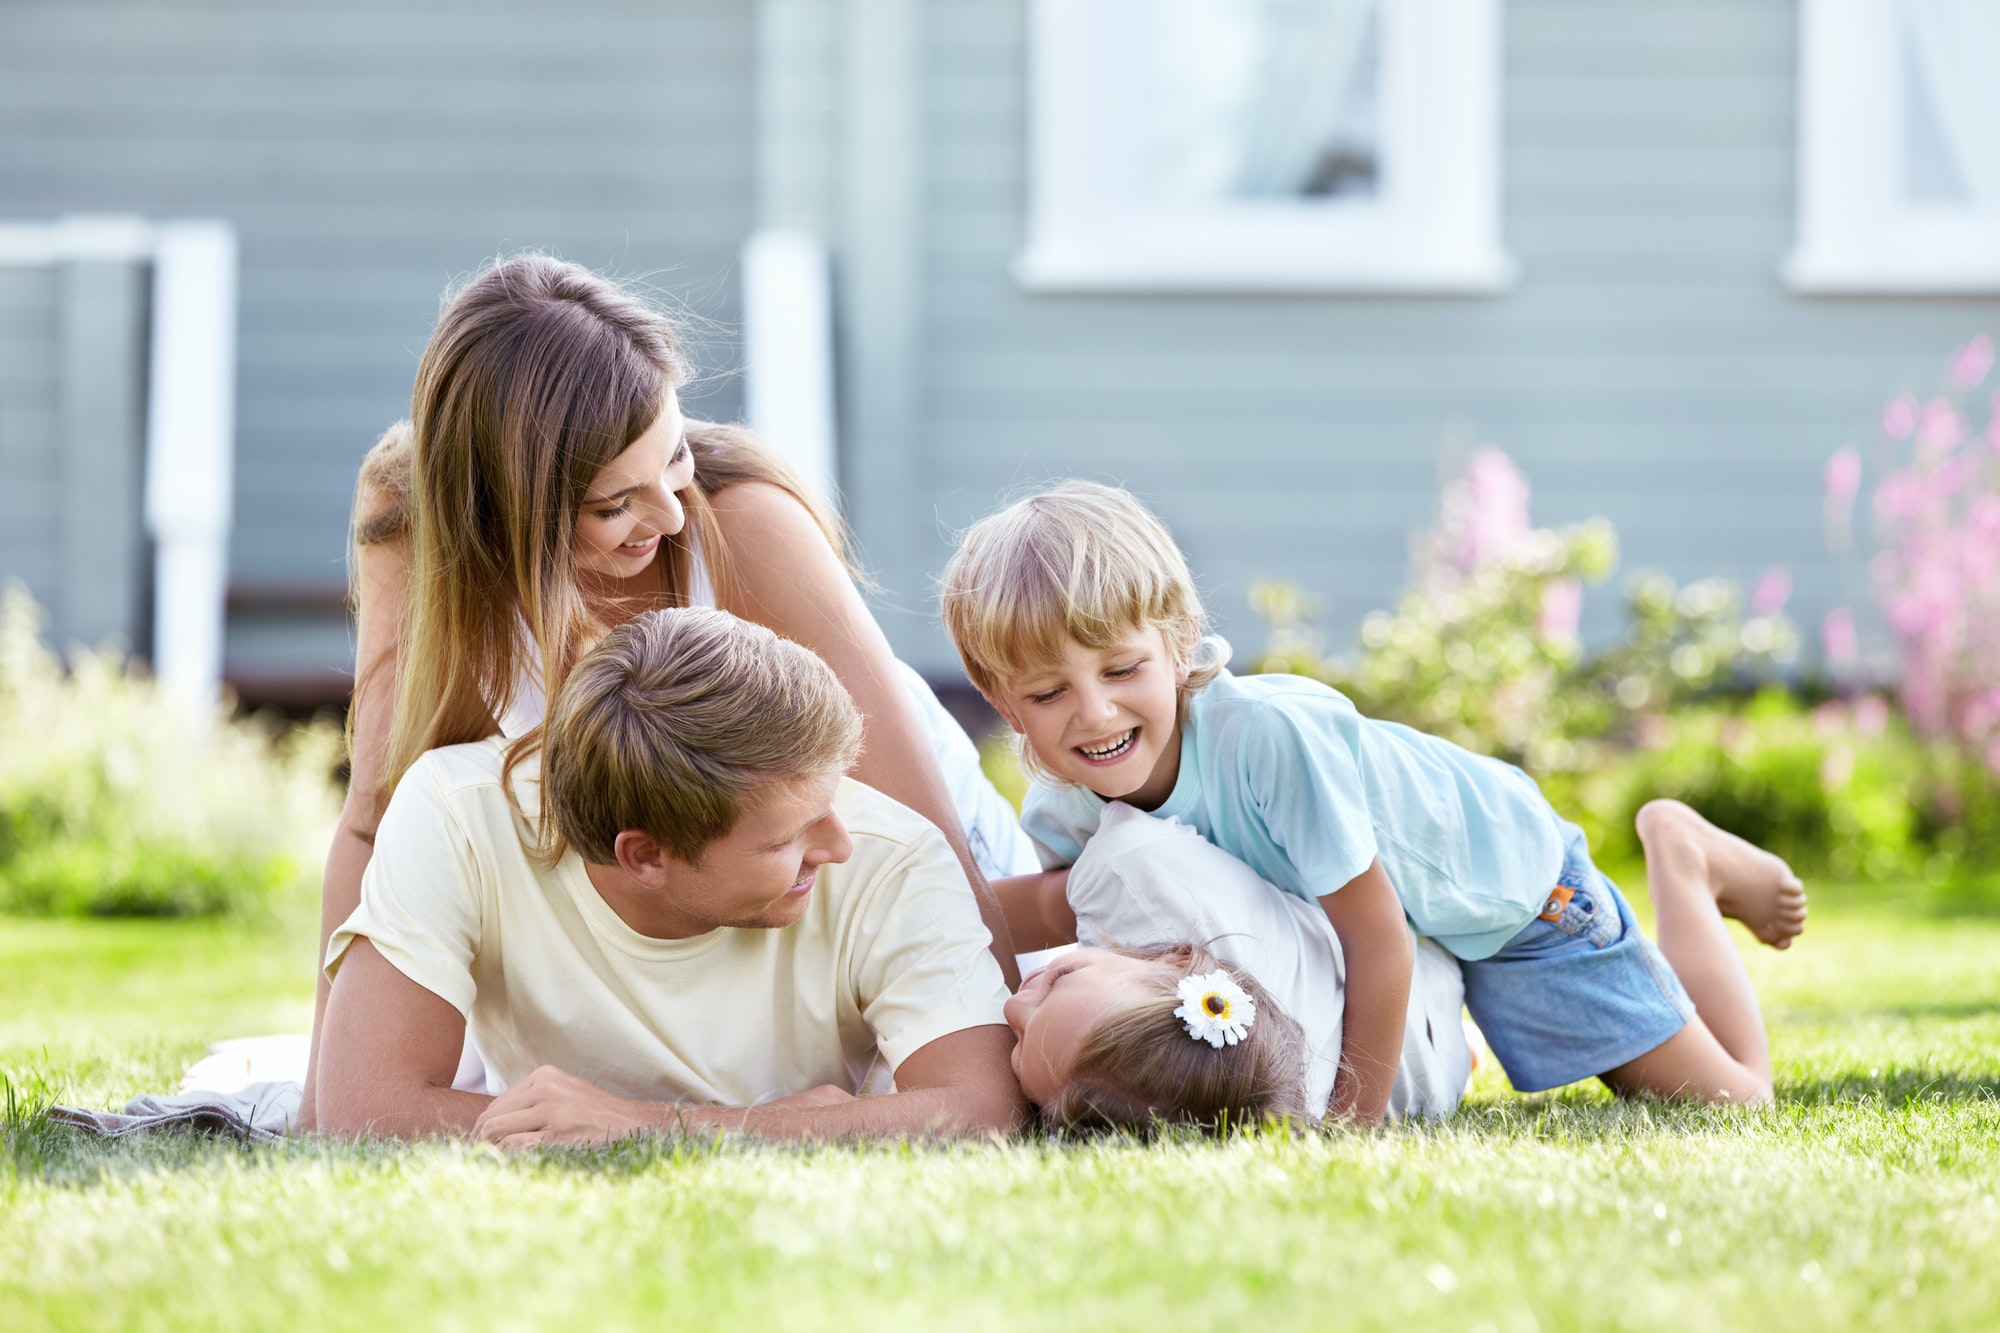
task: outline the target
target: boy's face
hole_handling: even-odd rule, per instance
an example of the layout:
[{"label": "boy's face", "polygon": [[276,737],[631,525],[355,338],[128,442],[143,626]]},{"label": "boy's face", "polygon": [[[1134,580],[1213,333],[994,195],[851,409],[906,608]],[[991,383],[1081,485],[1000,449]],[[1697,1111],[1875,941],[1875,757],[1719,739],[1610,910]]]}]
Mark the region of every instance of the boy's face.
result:
[{"label": "boy's face", "polygon": [[1004,680],[994,704],[1051,774],[1080,784],[1106,799],[1121,799],[1142,809],[1155,809],[1170,795],[1179,770],[1178,693],[1188,671],[1172,655],[1159,628],[1129,630],[1108,648],[1092,649],[1070,641],[1060,662]]}]

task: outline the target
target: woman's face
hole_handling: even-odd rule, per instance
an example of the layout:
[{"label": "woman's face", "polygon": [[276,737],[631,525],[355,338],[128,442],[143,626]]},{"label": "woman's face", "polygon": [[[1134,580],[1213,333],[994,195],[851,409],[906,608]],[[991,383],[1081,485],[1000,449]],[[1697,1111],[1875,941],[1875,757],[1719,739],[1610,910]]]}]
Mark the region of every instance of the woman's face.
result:
[{"label": "woman's face", "polygon": [[1103,1020],[1159,993],[1155,975],[1165,966],[1156,960],[1134,958],[1105,949],[1082,947],[1028,977],[1005,1005],[1005,1016],[1017,1039],[1012,1066],[1023,1091],[1036,1106],[1049,1104],[1069,1082],[1085,1040]]},{"label": "woman's face", "polygon": [[632,578],[646,569],[657,556],[662,537],[679,533],[685,524],[685,511],[677,493],[690,485],[694,474],[693,456],[686,439],[686,422],[674,393],[669,389],[665,406],[654,423],[596,475],[589,486],[578,518],[576,534],[576,563],[579,570],[620,579]]}]

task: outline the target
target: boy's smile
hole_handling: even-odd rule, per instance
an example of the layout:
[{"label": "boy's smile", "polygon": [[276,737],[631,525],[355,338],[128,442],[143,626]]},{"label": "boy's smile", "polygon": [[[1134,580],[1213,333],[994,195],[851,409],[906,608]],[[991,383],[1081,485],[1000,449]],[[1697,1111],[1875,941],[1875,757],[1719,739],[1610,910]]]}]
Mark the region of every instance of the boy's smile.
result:
[{"label": "boy's smile", "polygon": [[1142,809],[1156,809],[1171,793],[1179,772],[1179,690],[1188,672],[1172,656],[1158,627],[1129,631],[1107,648],[1094,649],[1070,641],[1060,662],[1006,680],[997,707],[1052,776],[1081,784],[1106,800],[1121,799]]}]

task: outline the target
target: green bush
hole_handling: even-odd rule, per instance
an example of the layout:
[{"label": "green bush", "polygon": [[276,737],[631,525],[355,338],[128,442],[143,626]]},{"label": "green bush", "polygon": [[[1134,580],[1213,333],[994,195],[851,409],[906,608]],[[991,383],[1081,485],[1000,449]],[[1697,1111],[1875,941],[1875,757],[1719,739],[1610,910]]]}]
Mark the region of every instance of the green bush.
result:
[{"label": "green bush", "polygon": [[1628,587],[1623,637],[1597,652],[1583,653],[1574,633],[1581,584],[1605,578],[1615,560],[1616,536],[1603,522],[1556,531],[1528,526],[1526,483],[1497,450],[1475,455],[1467,477],[1447,487],[1439,525],[1419,541],[1415,578],[1395,608],[1365,617],[1355,654],[1328,657],[1311,629],[1309,600],[1289,586],[1262,584],[1251,597],[1272,632],[1255,669],[1309,675],[1346,692],[1364,714],[1404,723],[1520,765],[1535,776],[1558,809],[1583,824],[1600,853],[1615,860],[1638,854],[1631,820],[1644,801],[1660,796],[1682,799],[1718,824],[1809,867],[1847,877],[1923,876],[1941,882],[1967,867],[2000,860],[2000,786],[1965,749],[1919,735],[1896,710],[1875,695],[1809,707],[1771,676],[1796,648],[1796,632],[1780,613],[1788,579],[1768,575],[1748,610],[1734,586],[1713,578],[1678,587],[1660,574],[1641,575]]},{"label": "green bush", "polygon": [[1993,793],[1952,747],[1920,736],[1876,696],[1806,708],[1792,693],[1772,685],[1750,699],[1721,701],[1662,715],[1646,728],[1642,743],[1592,773],[1543,779],[1553,802],[1583,822],[1597,847],[1613,858],[1638,854],[1631,823],[1639,807],[1657,796],[1683,800],[1720,825],[1797,862],[1844,878],[1947,877],[1975,857],[1974,830],[1993,824]]},{"label": "green bush", "polygon": [[0,596],[0,910],[23,914],[180,916],[261,911],[309,893],[339,806],[333,775],[341,740],[330,724],[296,727],[277,737],[258,721],[233,720],[222,710],[190,707],[129,670],[115,653],[79,651],[67,670],[39,639],[40,613],[25,592],[13,586]]}]

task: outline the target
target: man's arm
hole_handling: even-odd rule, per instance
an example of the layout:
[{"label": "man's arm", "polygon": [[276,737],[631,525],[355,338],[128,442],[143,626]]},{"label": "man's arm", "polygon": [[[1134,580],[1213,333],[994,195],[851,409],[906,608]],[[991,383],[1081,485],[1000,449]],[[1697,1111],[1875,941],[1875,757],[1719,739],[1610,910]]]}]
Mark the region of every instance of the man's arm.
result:
[{"label": "man's arm", "polygon": [[1348,970],[1342,1056],[1328,1112],[1329,1117],[1349,1116],[1368,1125],[1382,1122],[1392,1092],[1403,1041],[1414,957],[1401,903],[1378,857],[1365,871],[1336,892],[1318,898],[1340,941]]},{"label": "man's arm", "polygon": [[364,937],[356,937],[343,954],[327,1003],[321,1036],[317,1092],[317,1129],[334,1135],[403,1138],[469,1133],[492,1098],[452,1089],[465,1034],[466,1022],[453,1005],[403,974]]},{"label": "man's arm", "polygon": [[706,1133],[726,1129],[768,1139],[803,1140],[860,1137],[950,1137],[1019,1130],[1026,1122],[1029,1107],[1009,1068],[1014,1036],[1006,1026],[987,1025],[960,1030],[935,1039],[910,1055],[897,1070],[895,1094],[858,1100],[830,1088],[754,1108],[666,1105],[626,1100],[555,1068],[543,1067],[493,1101],[474,1127],[475,1134],[506,1149],[526,1148],[548,1143],[601,1143],[647,1131]]},{"label": "man's arm", "polygon": [[1069,868],[992,880],[991,886],[1000,904],[1016,949],[1025,954],[1076,942],[1076,917],[1067,898],[1066,888]]}]

